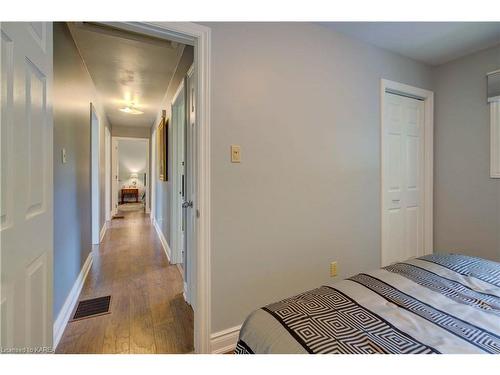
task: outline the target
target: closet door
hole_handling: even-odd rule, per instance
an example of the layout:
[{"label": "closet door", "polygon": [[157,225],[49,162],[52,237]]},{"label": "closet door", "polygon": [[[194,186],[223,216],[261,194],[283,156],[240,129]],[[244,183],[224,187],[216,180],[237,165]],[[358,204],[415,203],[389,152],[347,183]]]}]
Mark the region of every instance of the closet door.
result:
[{"label": "closet door", "polygon": [[423,101],[390,93],[385,93],[385,102],[384,115],[382,126],[382,224],[382,265],[384,266],[413,257],[424,255],[424,184],[424,105]]}]

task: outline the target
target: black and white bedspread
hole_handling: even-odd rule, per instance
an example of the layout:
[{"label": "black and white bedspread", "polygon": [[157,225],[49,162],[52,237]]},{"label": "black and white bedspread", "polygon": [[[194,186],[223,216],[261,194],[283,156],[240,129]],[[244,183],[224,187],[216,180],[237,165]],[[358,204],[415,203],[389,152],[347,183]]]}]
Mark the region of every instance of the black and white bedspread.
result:
[{"label": "black and white bedspread", "polygon": [[393,265],[372,272],[362,273],[334,284],[324,286],[269,305],[254,312],[247,318],[241,329],[236,353],[445,353],[500,353],[500,263],[462,255],[450,254],[433,254]]}]

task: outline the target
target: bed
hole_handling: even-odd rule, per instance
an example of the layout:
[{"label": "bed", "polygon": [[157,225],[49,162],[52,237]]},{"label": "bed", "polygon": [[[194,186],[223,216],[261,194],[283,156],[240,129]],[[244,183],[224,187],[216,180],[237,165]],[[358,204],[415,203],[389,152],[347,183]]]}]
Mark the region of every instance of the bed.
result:
[{"label": "bed", "polygon": [[500,353],[500,263],[458,254],[441,254],[437,253],[392,265],[372,272],[362,273],[336,283],[317,288],[266,306],[253,312],[242,325],[235,353],[240,354],[267,353],[336,353],[340,354],[397,353],[418,354],[447,353]]}]

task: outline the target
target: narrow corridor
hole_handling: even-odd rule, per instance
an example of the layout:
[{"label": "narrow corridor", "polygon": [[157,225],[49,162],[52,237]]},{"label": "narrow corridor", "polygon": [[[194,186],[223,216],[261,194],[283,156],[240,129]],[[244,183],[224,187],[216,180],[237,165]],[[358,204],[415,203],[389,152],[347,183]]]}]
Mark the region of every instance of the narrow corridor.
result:
[{"label": "narrow corridor", "polygon": [[148,214],[142,211],[119,211],[125,218],[112,220],[105,236],[98,249],[94,249],[94,259],[79,300],[111,295],[110,314],[69,322],[56,351],[60,353],[185,353],[193,352],[193,311],[183,298],[183,280],[177,266],[169,264]]}]

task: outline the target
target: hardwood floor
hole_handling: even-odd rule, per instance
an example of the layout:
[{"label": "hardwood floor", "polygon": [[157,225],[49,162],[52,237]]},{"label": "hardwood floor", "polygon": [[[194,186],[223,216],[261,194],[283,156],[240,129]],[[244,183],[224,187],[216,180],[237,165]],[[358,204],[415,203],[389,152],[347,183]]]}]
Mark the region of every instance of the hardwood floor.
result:
[{"label": "hardwood floor", "polygon": [[104,239],[98,250],[94,250],[94,260],[79,300],[108,295],[112,296],[110,314],[81,320],[68,323],[55,353],[188,353],[193,351],[193,311],[183,298],[183,281],[177,266],[169,264],[148,216],[141,211],[121,212],[125,218],[112,220]]}]

